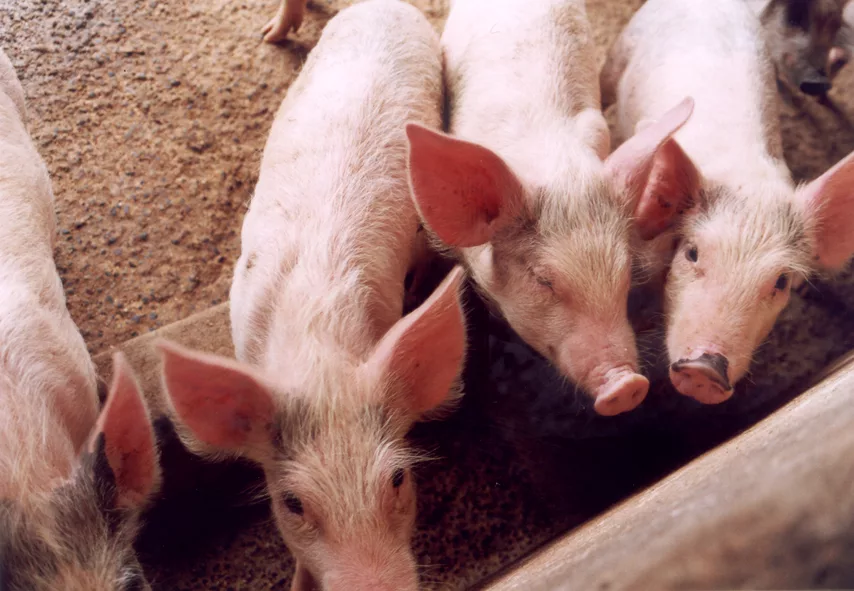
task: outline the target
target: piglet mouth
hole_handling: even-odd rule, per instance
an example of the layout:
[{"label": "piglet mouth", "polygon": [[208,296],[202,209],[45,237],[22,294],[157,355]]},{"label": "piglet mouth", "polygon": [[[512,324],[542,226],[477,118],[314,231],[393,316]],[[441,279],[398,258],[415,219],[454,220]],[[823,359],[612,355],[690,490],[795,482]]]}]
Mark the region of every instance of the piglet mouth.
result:
[{"label": "piglet mouth", "polygon": [[672,384],[681,394],[692,397],[704,404],[717,404],[730,398],[733,392],[733,387],[728,377],[729,363],[728,359],[721,354],[704,353],[692,359],[683,358],[671,364],[669,371]]},{"label": "piglet mouth", "polygon": [[649,384],[648,379],[629,368],[618,368],[607,373],[605,383],[594,390],[594,410],[601,416],[613,416],[633,410],[644,400],[648,392]]}]

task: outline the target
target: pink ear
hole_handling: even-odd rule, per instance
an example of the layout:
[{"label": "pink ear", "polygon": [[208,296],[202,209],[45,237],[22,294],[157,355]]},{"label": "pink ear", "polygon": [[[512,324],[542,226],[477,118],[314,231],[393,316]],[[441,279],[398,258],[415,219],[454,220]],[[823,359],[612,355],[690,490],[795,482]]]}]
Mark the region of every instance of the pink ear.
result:
[{"label": "pink ear", "polygon": [[815,180],[798,190],[797,196],[803,205],[805,213],[812,226],[816,243],[816,250],[815,254],[820,265],[831,269],[842,267],[854,253],[854,153],[852,153]]},{"label": "pink ear", "polygon": [[[633,210],[637,210],[645,188],[656,163],[656,156],[660,149],[688,120],[693,110],[694,102],[692,98],[688,97],[675,107],[666,113],[657,121],[646,125],[617,149],[605,161],[606,172],[612,177],[618,190],[626,192],[627,201]],[[665,159],[664,164],[670,166],[669,159]],[[643,211],[647,211],[650,206],[644,206]]]},{"label": "pink ear", "polygon": [[641,238],[647,240],[654,238],[671,226],[678,215],[692,204],[700,186],[700,175],[693,163],[673,138],[665,141],[656,154],[647,183],[635,209],[635,218]]},{"label": "pink ear", "polygon": [[460,247],[476,246],[488,242],[496,230],[513,217],[521,200],[522,190],[520,182],[500,157],[485,147],[451,137],[415,124],[407,124],[406,131],[409,142],[409,176],[414,199],[422,217],[435,234],[447,244]]},{"label": "pink ear", "polygon": [[462,267],[456,266],[429,298],[419,307],[396,323],[382,339],[367,363],[370,370],[381,379],[391,379],[392,386],[402,388],[394,394],[400,397],[393,401],[410,413],[421,414],[434,409],[448,398],[450,391],[462,368],[466,345],[466,333],[464,316],[459,299],[459,287],[464,274]]},{"label": "pink ear", "polygon": [[113,381],[106,403],[97,422],[95,434],[103,434],[105,455],[115,477],[118,505],[126,507],[140,507],[159,486],[160,475],[154,436],[147,408],[128,363],[120,352],[113,356]]},{"label": "pink ear", "polygon": [[206,444],[223,451],[248,455],[258,461],[271,443],[270,426],[275,417],[276,407],[270,392],[248,367],[219,356],[195,352],[166,341],[159,341],[156,346],[162,354],[164,383],[177,416],[196,438]]}]

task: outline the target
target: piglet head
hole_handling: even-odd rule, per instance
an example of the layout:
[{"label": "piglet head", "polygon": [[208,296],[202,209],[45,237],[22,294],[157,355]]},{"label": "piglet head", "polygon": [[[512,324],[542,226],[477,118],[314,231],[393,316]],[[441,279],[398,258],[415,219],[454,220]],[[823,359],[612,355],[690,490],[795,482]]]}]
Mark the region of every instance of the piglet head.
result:
[{"label": "piglet head", "polygon": [[804,278],[808,257],[801,220],[783,192],[792,191],[784,185],[774,189],[753,191],[750,195],[736,195],[723,188],[707,187],[701,202],[682,227],[682,241],[673,259],[667,278],[665,305],[671,382],[679,392],[706,404],[717,404],[732,396],[734,384],[747,373],[755,350],[765,338],[789,300],[792,284]]},{"label": "piglet head", "polygon": [[821,96],[826,94],[832,86],[832,77],[841,66],[843,59],[842,48],[833,48],[842,22],[843,0],[770,0],[761,16],[767,44],[781,77],[808,95]]},{"label": "piglet head", "polygon": [[596,411],[606,416],[634,409],[646,395],[649,382],[639,374],[634,335],[625,316],[631,277],[632,215],[639,210],[644,232],[652,236],[668,225],[661,207],[647,206],[641,196],[655,164],[655,154],[690,115],[692,104],[686,105],[628,142],[602,165],[591,149],[590,160],[597,166],[582,171],[570,162],[543,186],[523,181],[500,156],[483,146],[413,125],[408,125],[410,182],[416,206],[429,229],[444,243],[460,250],[479,288],[515,331],[593,398]]},{"label": "piglet head", "polygon": [[123,591],[128,589],[149,590],[133,548],[140,513],[159,486],[160,474],[155,440],[146,406],[129,367],[121,354],[114,356],[114,377],[107,399],[96,426],[71,478],[47,493],[23,500],[0,504],[0,587],[5,591],[50,591],[56,589],[75,591]]},{"label": "piglet head", "polygon": [[793,192],[788,186],[758,189],[747,195],[736,195],[722,188],[708,187],[701,204],[683,226],[683,240],[671,266],[666,289],[667,336],[671,381],[678,391],[707,404],[722,402],[730,397],[737,382],[747,373],[754,352],[766,337],[789,300],[792,285],[801,282],[810,272],[821,269],[837,269],[844,265],[854,251],[854,192],[850,188],[854,182],[854,156],[849,156],[818,179]]},{"label": "piglet head", "polygon": [[278,527],[297,562],[292,590],[417,590],[416,565],[410,547],[416,509],[415,488],[411,468],[416,458],[403,439],[413,422],[447,403],[453,394],[465,353],[465,327],[458,292],[463,270],[456,268],[425,303],[394,325],[365,360],[336,359],[332,354],[319,359],[307,383],[291,384],[286,377],[273,380],[246,365],[217,356],[195,352],[161,341],[164,379],[182,437],[193,449],[206,454],[244,456],[260,464],[265,471],[268,491]]}]

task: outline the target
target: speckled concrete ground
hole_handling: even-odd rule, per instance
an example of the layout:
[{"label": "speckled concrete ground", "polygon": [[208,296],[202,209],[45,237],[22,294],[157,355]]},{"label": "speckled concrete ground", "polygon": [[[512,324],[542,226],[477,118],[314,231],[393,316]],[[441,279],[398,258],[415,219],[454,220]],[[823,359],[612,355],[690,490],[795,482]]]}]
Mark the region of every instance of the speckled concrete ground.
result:
[{"label": "speckled concrete ground", "polygon": [[[52,172],[62,234],[57,256],[73,315],[95,352],[224,300],[238,248],[240,221],[254,184],[260,153],[274,111],[325,22],[347,1],[311,2],[307,21],[297,38],[278,48],[261,44],[259,31],[276,3],[223,0],[0,0],[0,43],[15,63],[27,92],[33,135]],[[472,317],[477,330],[467,381],[468,394],[461,410],[447,421],[417,428],[413,440],[440,458],[419,468],[419,520],[415,546],[426,585],[439,589],[466,589],[563,531],[578,524],[755,420],[801,389],[820,368],[854,344],[854,280],[848,275],[832,281],[817,281],[804,297],[797,296],[759,357],[751,380],[746,381],[732,402],[716,407],[696,407],[659,385],[639,411],[615,420],[599,419],[526,348],[474,303]],[[166,432],[167,489],[140,544],[155,589],[287,589],[291,563],[264,506],[245,500],[258,475],[246,468],[205,466],[187,457]],[[798,179],[811,179],[854,148],[853,104],[848,100],[854,79],[851,66],[832,93],[840,109],[835,113],[801,98],[784,109],[786,157]],[[588,8],[602,53],[641,1],[588,0]],[[199,345],[224,351],[228,347],[224,311],[218,311]],[[415,1],[440,28],[446,8],[446,1]]]}]

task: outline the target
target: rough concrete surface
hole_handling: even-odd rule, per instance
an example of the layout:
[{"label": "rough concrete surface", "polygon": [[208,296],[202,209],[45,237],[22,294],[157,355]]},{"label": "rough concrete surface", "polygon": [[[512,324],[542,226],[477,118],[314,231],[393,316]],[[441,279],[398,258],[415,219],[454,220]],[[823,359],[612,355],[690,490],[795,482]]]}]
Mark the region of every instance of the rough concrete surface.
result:
[{"label": "rough concrete surface", "polygon": [[[27,92],[31,130],[51,172],[57,199],[61,243],[56,253],[72,312],[94,353],[225,301],[239,247],[239,227],[255,182],[261,150],[275,110],[326,21],[348,2],[310,1],[306,22],[295,38],[278,47],[262,44],[259,31],[275,10],[275,1],[189,0],[0,0],[0,44],[13,60]],[[833,280],[816,280],[803,297],[797,295],[731,402],[715,407],[699,407],[659,383],[638,411],[610,420],[595,416],[583,400],[472,297],[469,304],[473,343],[463,408],[446,421],[417,428],[412,440],[438,458],[418,468],[419,520],[414,545],[427,588],[468,589],[558,535],[582,523],[761,418],[803,390],[821,368],[854,345],[854,280],[849,273]],[[153,510],[139,546],[155,589],[287,589],[291,563],[262,501],[257,503],[258,473],[242,465],[212,466],[186,456],[165,422],[160,422],[166,477],[163,499]],[[854,66],[847,67],[831,95],[838,107],[836,112],[796,96],[784,109],[786,158],[798,179],[814,178],[854,147],[854,103],[848,100],[854,81]],[[230,352],[226,307],[222,305],[164,333],[209,351]],[[587,0],[601,55],[641,1]],[[147,337],[125,345],[151,399],[158,397],[157,362]],[[413,1],[440,28],[447,8],[447,0]],[[108,374],[109,362],[101,355],[98,365]]]}]

